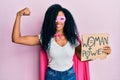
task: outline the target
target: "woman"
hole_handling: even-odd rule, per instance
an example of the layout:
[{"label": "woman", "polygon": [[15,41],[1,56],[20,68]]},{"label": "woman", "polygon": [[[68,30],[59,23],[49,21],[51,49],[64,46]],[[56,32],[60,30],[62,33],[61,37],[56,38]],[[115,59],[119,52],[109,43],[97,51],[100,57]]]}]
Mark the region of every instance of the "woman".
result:
[{"label": "woman", "polygon": [[[48,67],[46,74],[45,80],[76,80],[75,72],[74,71],[73,66],[73,62],[72,60],[74,55],[75,49],[77,53],[80,53],[81,51],[81,46],[77,40],[77,37],[75,36],[79,36],[78,31],[77,33],[77,28],[75,24],[74,20],[70,12],[66,9],[57,4],[54,4],[47,9],[42,27],[41,32],[39,35],[29,36],[21,36],[20,29],[20,21],[22,16],[26,15],[30,15],[30,12],[28,8],[23,9],[18,12],[16,18],[15,23],[13,28],[12,39],[13,42],[25,45],[42,45],[44,50],[46,50],[47,54],[49,60]],[[109,54],[110,52],[111,51],[109,46],[107,46],[102,50],[106,53]]]}]

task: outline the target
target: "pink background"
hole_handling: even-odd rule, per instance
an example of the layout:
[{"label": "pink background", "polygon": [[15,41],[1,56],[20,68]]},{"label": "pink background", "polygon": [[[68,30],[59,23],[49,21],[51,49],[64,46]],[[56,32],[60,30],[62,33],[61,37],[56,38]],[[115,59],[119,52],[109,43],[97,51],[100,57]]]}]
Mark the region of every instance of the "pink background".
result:
[{"label": "pink background", "polygon": [[120,0],[81,0],[77,1],[73,0],[65,0],[61,1],[57,0],[42,0],[44,1],[36,0],[1,0],[0,3],[0,80],[39,80],[39,46],[26,46],[12,43],[11,39],[11,35],[14,22],[16,14],[16,12],[23,8],[28,7],[30,8],[31,12],[31,16],[22,18],[21,27],[21,33],[24,35],[30,35],[39,34],[40,30],[43,20],[46,9],[51,5],[55,3],[58,3],[70,10],[73,15],[79,30],[80,35],[81,34],[94,33],[109,33],[110,35],[110,40],[109,40],[112,51],[111,55],[107,56],[107,59],[103,60],[98,59],[94,61],[90,62],[90,64],[91,80],[120,80],[119,73],[120,75],[120,61],[119,63],[120,57],[120,50],[119,52],[120,45],[119,41],[120,41],[120,34],[119,30],[120,24]]}]

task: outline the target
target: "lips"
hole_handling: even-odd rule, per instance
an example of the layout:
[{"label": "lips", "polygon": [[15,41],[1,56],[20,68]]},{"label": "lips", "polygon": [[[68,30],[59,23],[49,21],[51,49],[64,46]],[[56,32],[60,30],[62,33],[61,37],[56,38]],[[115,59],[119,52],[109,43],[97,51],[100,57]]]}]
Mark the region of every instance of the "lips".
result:
[{"label": "lips", "polygon": [[61,25],[56,25],[57,28],[61,27]]}]

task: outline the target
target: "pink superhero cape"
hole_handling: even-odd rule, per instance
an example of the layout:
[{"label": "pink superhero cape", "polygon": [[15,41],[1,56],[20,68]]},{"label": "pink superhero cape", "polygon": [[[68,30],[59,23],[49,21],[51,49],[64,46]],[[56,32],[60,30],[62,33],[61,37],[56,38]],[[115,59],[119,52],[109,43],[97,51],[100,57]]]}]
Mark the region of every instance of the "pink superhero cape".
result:
[{"label": "pink superhero cape", "polygon": [[[74,65],[74,69],[76,74],[76,80],[90,80],[89,67],[89,63],[87,62],[83,62],[79,60],[76,54],[75,54],[73,59],[74,63],[73,67]],[[43,49],[41,45],[40,50],[40,80],[45,80],[45,74],[47,69],[48,61],[47,55],[45,51]],[[78,40],[81,45],[81,41],[79,38]]]}]

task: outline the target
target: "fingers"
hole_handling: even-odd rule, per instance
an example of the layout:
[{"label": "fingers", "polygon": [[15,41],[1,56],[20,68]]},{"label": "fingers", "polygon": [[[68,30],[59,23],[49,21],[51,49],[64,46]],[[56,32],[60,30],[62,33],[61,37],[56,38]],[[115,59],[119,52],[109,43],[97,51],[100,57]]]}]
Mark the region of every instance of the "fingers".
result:
[{"label": "fingers", "polygon": [[111,48],[109,46],[105,46],[103,49],[103,53],[110,54],[111,52]]},{"label": "fingers", "polygon": [[24,11],[23,15],[30,15],[30,11],[29,8],[25,8]]},{"label": "fingers", "polygon": [[22,16],[25,15],[23,16],[30,15],[30,12],[29,7],[28,9],[27,7],[23,9],[18,12],[17,13],[18,16]]}]

